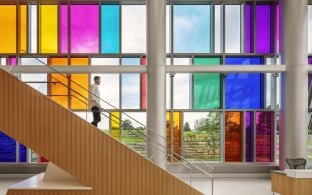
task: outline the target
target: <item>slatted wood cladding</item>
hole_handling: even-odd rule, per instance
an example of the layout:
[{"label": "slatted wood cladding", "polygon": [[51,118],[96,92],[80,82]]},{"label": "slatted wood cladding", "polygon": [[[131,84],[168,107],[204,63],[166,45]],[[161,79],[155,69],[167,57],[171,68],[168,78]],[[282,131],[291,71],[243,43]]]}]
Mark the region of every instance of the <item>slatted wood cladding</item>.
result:
[{"label": "slatted wood cladding", "polygon": [[7,195],[90,195],[189,195],[198,195],[202,194],[172,175],[138,154],[134,151],[102,132],[74,114],[6,72],[0,69],[0,130],[11,137],[48,159],[55,164],[77,178],[88,186],[92,187],[92,191],[64,191],[60,190],[56,191],[20,190],[9,190]]}]

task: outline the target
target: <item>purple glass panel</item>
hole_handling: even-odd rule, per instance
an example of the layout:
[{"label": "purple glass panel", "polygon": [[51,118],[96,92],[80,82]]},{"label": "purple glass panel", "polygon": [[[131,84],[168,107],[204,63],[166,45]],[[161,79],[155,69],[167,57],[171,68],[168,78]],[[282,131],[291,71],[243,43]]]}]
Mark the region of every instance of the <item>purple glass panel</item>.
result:
[{"label": "purple glass panel", "polygon": [[8,62],[9,60],[8,65],[12,66],[16,66],[17,65],[17,61],[16,57],[9,57]]},{"label": "purple glass panel", "polygon": [[273,152],[272,152],[274,144],[274,112],[256,112],[256,162],[272,162],[273,160]]},{"label": "purple glass panel", "polygon": [[253,162],[253,134],[254,130],[253,125],[254,124],[253,117],[253,112],[246,112],[246,162]]},{"label": "purple glass panel", "polygon": [[256,52],[259,53],[270,53],[271,49],[270,45],[271,45],[270,41],[271,37],[271,32],[270,34],[271,29],[270,25],[271,9],[270,5],[257,5],[256,8]]},{"label": "purple glass panel", "polygon": [[252,22],[251,15],[251,5],[246,5],[246,16],[245,20],[246,28],[245,37],[246,35],[246,43],[245,47],[246,53],[251,53],[251,20]]},{"label": "purple glass panel", "polygon": [[280,44],[280,13],[279,15],[280,11],[280,7],[281,6],[277,5],[276,10],[276,53],[279,53],[280,49],[279,50]]},{"label": "purple glass panel", "polygon": [[60,28],[59,26],[60,32],[60,40],[59,38],[60,44],[61,53],[68,53],[68,6],[66,5],[61,5],[60,12]]},{"label": "purple glass panel", "polygon": [[71,9],[70,25],[71,33],[71,53],[99,53],[99,5],[71,5],[70,9]]}]

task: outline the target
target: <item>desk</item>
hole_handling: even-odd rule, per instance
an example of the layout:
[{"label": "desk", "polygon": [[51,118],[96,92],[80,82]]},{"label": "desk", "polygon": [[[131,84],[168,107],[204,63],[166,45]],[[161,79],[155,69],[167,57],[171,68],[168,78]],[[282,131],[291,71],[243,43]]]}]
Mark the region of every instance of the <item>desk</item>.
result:
[{"label": "desk", "polygon": [[288,177],[284,171],[273,171],[271,174],[271,187],[272,191],[283,195],[312,195],[312,178],[303,178],[305,179],[300,178],[296,178]]}]

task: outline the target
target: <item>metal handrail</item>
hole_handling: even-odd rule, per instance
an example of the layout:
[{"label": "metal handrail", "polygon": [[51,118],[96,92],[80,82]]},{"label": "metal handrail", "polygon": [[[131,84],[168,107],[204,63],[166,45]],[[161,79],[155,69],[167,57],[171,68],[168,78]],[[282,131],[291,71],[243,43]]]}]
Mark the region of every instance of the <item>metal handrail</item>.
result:
[{"label": "metal handrail", "polygon": [[[49,68],[55,72],[61,75],[84,90],[88,92],[88,94],[90,94],[98,98],[103,102],[112,107],[116,109],[120,112],[136,122],[142,126],[149,130],[154,134],[166,140],[167,141],[167,138],[159,134],[150,128],[139,121],[132,117],[126,113],[122,111],[113,105],[90,91],[78,83],[70,79],[71,78],[67,75],[66,77],[63,73],[61,73],[52,67],[48,65],[41,60],[24,50],[22,50],[26,53]],[[213,170],[214,168],[206,163],[202,161],[202,163],[208,167]],[[184,149],[179,146],[179,149],[184,152],[186,152]],[[171,149],[171,153],[176,153],[172,150],[174,149]],[[77,93],[83,97],[85,97],[79,93],[75,91]],[[174,144],[174,143],[170,141],[169,140],[170,144]],[[69,86],[68,88],[71,90],[72,90]],[[57,78],[56,80],[57,80],[60,82]],[[198,165],[193,165],[196,166]]]},{"label": "metal handrail", "polygon": [[[166,152],[170,157],[175,159],[182,163],[182,161],[175,158],[174,156],[177,156],[186,162],[190,164],[200,171],[212,178],[213,178],[213,175],[207,172],[196,165],[192,163],[180,155],[172,151],[170,151],[170,155]],[[86,100],[87,100],[86,102],[77,97],[73,95],[68,95],[71,96],[72,96],[76,98],[85,104],[87,108],[89,106],[88,102],[90,102],[89,99],[78,92],[72,89],[67,85],[66,85],[57,79],[52,76],[50,76],[59,82],[59,84],[60,84],[73,91],[82,97]],[[143,138],[137,134],[134,134],[133,131],[129,131],[135,135],[140,137],[141,138],[145,141],[147,141],[147,139],[151,140],[161,147],[167,151],[168,149],[167,147],[158,142],[153,138],[135,129],[130,129],[140,133],[146,137],[147,138]],[[108,111],[101,107],[99,108],[103,112],[99,112],[106,117],[112,120],[116,123],[120,125],[121,123],[117,121],[112,119],[114,117],[118,119],[120,120],[118,121],[125,122],[119,118],[113,115],[111,118],[103,113],[104,112],[110,113]],[[67,95],[47,95],[50,96],[69,96]],[[43,82],[41,83],[45,83],[47,82]],[[38,83],[40,83],[39,81]]]}]

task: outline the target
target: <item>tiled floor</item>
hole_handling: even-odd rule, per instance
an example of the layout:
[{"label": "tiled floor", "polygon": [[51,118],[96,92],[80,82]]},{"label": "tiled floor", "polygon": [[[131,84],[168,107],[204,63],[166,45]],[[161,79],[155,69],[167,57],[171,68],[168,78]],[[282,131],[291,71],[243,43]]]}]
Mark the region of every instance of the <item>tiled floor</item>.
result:
[{"label": "tiled floor", "polygon": [[[214,183],[214,195],[272,195],[270,188],[270,178],[258,178],[260,179],[254,178],[215,178]],[[206,179],[194,178],[191,185],[199,189],[207,195],[211,195],[211,181]],[[0,178],[0,195],[5,195],[6,191],[7,191],[7,187],[20,181],[24,179],[15,179],[9,178],[11,179]]]}]

